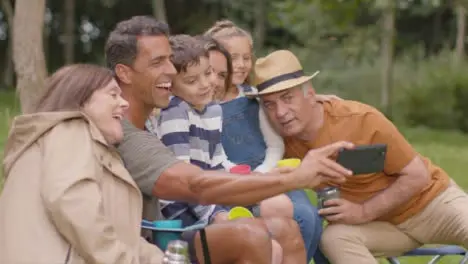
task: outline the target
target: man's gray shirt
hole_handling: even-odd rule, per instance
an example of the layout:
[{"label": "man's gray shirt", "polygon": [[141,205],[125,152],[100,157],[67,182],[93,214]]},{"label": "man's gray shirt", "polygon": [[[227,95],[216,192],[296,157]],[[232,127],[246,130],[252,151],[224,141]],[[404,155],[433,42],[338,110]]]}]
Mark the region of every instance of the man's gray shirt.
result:
[{"label": "man's gray shirt", "polygon": [[146,131],[137,128],[127,120],[122,121],[124,136],[122,141],[117,147],[119,153],[127,169],[142,192],[144,197],[143,212],[143,217],[148,220],[153,220],[160,219],[160,214],[159,201],[152,193],[153,188],[158,178],[167,168],[180,161],[176,159],[172,152],[154,135]]}]

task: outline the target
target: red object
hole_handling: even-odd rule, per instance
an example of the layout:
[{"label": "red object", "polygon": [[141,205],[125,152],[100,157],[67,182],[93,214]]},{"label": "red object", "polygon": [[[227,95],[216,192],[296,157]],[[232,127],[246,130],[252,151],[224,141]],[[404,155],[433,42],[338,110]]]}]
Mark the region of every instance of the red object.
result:
[{"label": "red object", "polygon": [[251,172],[251,167],[248,165],[244,164],[240,164],[235,166],[230,169],[230,173],[239,174],[244,174],[242,175],[250,174]]}]

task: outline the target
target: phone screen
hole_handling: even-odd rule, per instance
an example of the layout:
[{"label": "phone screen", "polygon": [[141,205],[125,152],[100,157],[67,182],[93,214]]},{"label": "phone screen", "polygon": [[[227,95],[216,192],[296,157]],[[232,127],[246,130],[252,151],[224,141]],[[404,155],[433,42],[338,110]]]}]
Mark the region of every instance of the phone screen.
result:
[{"label": "phone screen", "polygon": [[350,170],[353,172],[353,175],[376,173],[381,172],[384,170],[386,154],[387,150],[387,145],[383,144],[375,144],[373,145],[359,145],[352,149],[344,149],[339,152],[337,159],[337,163]]}]

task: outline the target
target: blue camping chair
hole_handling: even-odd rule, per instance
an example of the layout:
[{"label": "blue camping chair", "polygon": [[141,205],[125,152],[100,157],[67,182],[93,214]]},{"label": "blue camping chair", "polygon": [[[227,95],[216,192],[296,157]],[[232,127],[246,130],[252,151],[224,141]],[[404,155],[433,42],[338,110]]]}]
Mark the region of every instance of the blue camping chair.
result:
[{"label": "blue camping chair", "polygon": [[163,227],[159,227],[155,226],[153,222],[146,220],[142,220],[141,227],[142,229],[151,230],[152,232],[152,239],[154,244],[155,244],[164,251],[166,248],[168,243],[173,240],[181,239],[182,233],[186,231],[195,230],[199,230],[205,228],[207,224],[206,222],[202,222],[197,224],[186,227],[181,228]]},{"label": "blue camping chair", "polygon": [[[429,248],[420,248],[407,252],[400,257],[423,256],[434,256],[427,264],[435,264],[439,262],[444,256],[463,256],[459,263],[460,264],[468,264],[468,251],[461,247],[452,245],[448,245],[450,246],[445,246]],[[391,264],[401,264],[397,257],[389,257],[385,259]],[[323,218],[322,221],[323,224]]]},{"label": "blue camping chair", "polygon": [[[464,248],[456,246],[450,245],[452,246],[445,246],[430,248],[419,248],[406,253],[403,255],[404,257],[409,256],[435,256],[427,264],[433,264],[437,263],[445,256],[463,256],[459,263],[460,264],[464,264],[468,263],[468,252]],[[391,257],[386,260],[392,264],[401,264],[397,257]]]},{"label": "blue camping chair", "polygon": [[[209,253],[208,246],[204,229],[208,223],[207,221],[200,221],[200,222],[190,226],[180,228],[166,227],[159,227],[154,223],[161,222],[166,222],[163,220],[154,222],[143,219],[141,223],[141,228],[147,230],[151,230],[153,243],[158,246],[161,250],[165,251],[169,242],[172,240],[176,240],[181,239],[183,232],[188,231],[199,230],[200,234],[203,252],[205,260],[205,264],[211,264],[210,254]],[[196,263],[192,262],[192,264],[200,264]]]},{"label": "blue camping chair", "polygon": [[[464,248],[457,246],[449,245],[451,246],[445,246],[429,248],[420,248],[407,252],[400,257],[419,256],[435,256],[426,264],[435,264],[439,262],[442,257],[447,256],[464,256],[458,264],[468,264],[468,252]],[[391,264],[401,264],[397,257],[389,257],[385,259]]]}]

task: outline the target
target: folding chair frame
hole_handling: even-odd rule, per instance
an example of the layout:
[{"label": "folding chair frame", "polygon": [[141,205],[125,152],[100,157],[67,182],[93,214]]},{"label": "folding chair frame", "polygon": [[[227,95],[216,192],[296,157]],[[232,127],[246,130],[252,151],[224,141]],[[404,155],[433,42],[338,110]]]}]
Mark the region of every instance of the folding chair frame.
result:
[{"label": "folding chair frame", "polygon": [[[421,248],[414,250],[402,255],[402,257],[409,256],[434,256],[427,264],[434,264],[438,263],[445,256],[463,256],[459,263],[460,264],[468,264],[468,252],[464,249],[460,247],[456,246],[442,246],[444,247],[428,248]],[[401,264],[397,257],[390,257],[386,260],[391,264]]]}]

